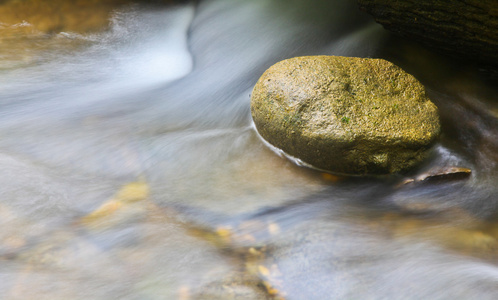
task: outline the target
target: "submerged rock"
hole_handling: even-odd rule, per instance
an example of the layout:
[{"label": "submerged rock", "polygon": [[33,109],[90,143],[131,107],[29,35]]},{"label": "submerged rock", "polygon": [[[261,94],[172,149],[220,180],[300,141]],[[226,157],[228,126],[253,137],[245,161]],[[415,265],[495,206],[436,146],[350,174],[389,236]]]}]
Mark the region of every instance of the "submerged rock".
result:
[{"label": "submerged rock", "polygon": [[427,97],[423,86],[413,77],[386,60],[327,56],[310,56],[293,58],[279,62],[268,69],[259,80],[254,88],[251,99],[251,112],[257,131],[267,142],[299,160],[316,168],[338,173],[355,175],[378,174],[387,174],[403,171],[415,165],[426,157],[429,149],[439,135],[440,127],[437,108]]}]

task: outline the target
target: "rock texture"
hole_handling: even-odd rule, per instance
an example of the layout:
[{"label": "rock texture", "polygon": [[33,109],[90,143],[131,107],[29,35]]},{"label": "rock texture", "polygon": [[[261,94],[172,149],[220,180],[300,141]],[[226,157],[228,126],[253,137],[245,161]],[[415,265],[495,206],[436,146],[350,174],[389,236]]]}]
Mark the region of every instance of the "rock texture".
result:
[{"label": "rock texture", "polygon": [[467,0],[463,1],[447,0],[401,0],[397,1],[387,0],[358,0],[360,8],[374,16],[375,20],[389,30],[401,35],[438,49],[453,56],[463,57],[498,66],[498,2],[494,0]]},{"label": "rock texture", "polygon": [[337,173],[361,175],[370,174],[385,174],[399,172],[410,168],[425,158],[428,150],[438,137],[440,130],[439,118],[436,106],[426,97],[424,87],[413,77],[386,60],[327,56],[309,56],[294,58],[282,61],[272,66],[264,73],[255,86],[251,98],[251,112],[257,131],[270,144],[314,167]]}]

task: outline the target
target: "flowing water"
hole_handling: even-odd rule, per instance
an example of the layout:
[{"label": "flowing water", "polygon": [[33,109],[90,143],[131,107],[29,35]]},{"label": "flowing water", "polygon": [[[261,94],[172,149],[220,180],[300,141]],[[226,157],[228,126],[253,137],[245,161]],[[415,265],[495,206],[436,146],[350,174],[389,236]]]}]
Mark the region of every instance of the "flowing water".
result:
[{"label": "flowing water", "polygon": [[[27,21],[13,25],[0,24],[0,169],[0,299],[363,299],[498,299],[498,105],[495,73],[441,56],[386,32],[356,8],[355,1],[271,1],[213,0],[163,7],[129,6],[112,13],[110,29],[99,33],[64,32],[47,35],[36,31]],[[252,126],[249,105],[251,89],[264,70],[281,59],[312,54],[386,58],[420,79],[439,108],[444,132],[430,159],[413,173],[381,178],[343,178],[300,167],[273,153],[258,138]],[[473,174],[465,180],[401,184],[406,177],[415,177],[433,167],[469,167]]]}]

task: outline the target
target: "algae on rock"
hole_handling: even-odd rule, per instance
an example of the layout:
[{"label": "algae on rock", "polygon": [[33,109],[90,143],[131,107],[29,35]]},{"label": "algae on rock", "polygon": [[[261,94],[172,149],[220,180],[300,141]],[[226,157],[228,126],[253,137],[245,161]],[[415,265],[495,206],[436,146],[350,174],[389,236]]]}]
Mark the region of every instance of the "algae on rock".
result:
[{"label": "algae on rock", "polygon": [[261,77],[254,88],[251,99],[251,110],[256,129],[263,138],[272,145],[314,167],[332,172],[356,175],[396,173],[408,169],[427,157],[428,150],[438,137],[440,130],[437,108],[426,96],[424,87],[412,76],[386,60],[345,57],[323,56],[295,57],[282,61],[269,68]]}]

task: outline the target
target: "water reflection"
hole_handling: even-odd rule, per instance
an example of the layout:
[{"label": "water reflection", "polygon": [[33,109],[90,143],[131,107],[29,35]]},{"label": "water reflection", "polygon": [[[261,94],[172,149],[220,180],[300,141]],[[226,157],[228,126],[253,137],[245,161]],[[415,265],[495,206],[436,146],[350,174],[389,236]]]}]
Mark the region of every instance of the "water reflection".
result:
[{"label": "water reflection", "polygon": [[[496,140],[495,86],[472,66],[459,73],[453,62],[392,36],[359,12],[351,1],[226,1],[218,0],[153,10],[138,6],[115,12],[109,31],[87,34],[68,32],[41,37],[18,32],[18,26],[0,28],[12,34],[0,71],[0,163],[3,171],[0,207],[0,294],[2,299],[273,299],[281,297],[288,299],[426,299],[495,299],[497,292],[498,213]],[[406,177],[413,177],[434,167],[460,166],[472,169],[472,176],[464,181],[401,186],[404,176],[381,178],[342,178],[298,167],[267,149],[253,131],[249,114],[249,94],[260,74],[274,62],[294,55],[327,54],[390,58],[424,81],[441,110],[444,134],[431,159]],[[28,59],[14,52],[29,53]]]}]

